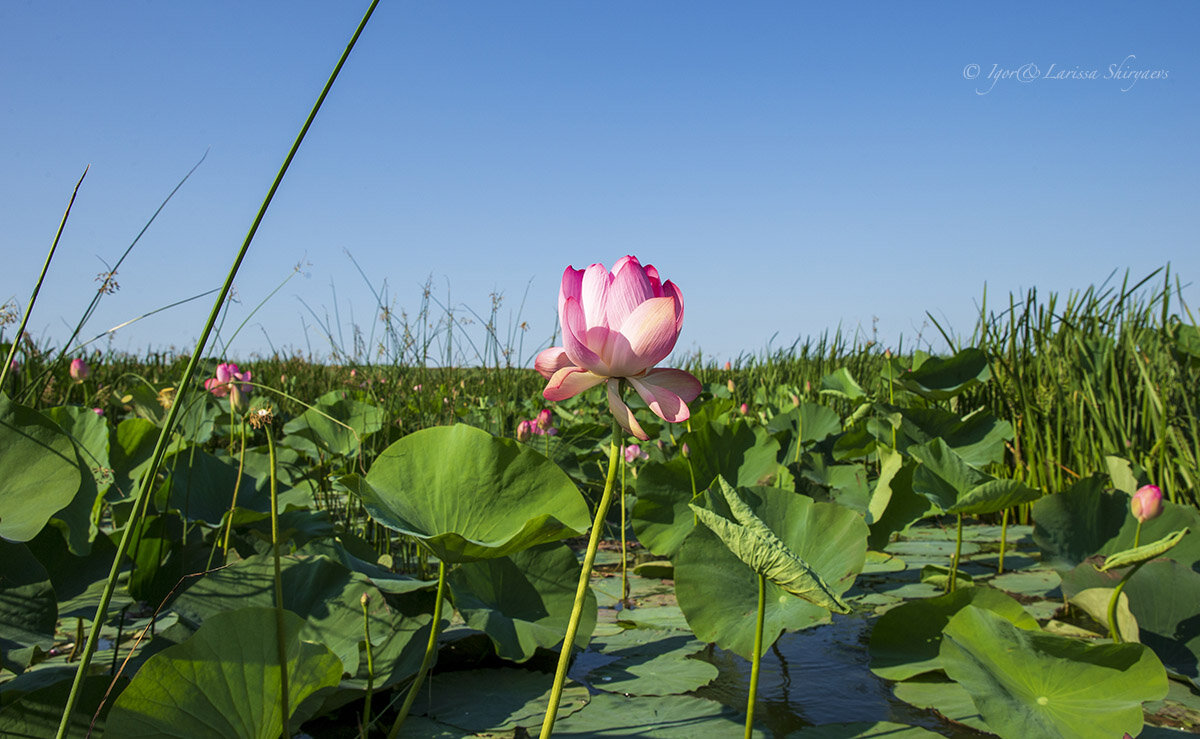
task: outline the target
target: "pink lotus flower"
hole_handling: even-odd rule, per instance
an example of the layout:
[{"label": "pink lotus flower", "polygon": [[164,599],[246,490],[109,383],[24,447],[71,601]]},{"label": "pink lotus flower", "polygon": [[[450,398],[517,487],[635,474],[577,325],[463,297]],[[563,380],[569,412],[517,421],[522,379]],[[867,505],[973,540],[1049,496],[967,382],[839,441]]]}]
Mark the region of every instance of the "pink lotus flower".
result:
[{"label": "pink lotus flower", "polygon": [[209,391],[216,397],[225,397],[229,393],[235,381],[240,383],[240,392],[247,395],[251,393],[253,387],[247,383],[251,380],[251,371],[240,372],[237,364],[219,364],[216,370],[215,377],[207,379],[204,384],[205,389]]},{"label": "pink lotus flower", "polygon": [[90,374],[90,367],[84,359],[80,358],[76,358],[71,361],[69,371],[70,377],[77,382],[83,382]]},{"label": "pink lotus flower", "polygon": [[523,420],[518,423],[516,434],[516,439],[521,442],[528,441],[533,434],[534,423],[528,420]]},{"label": "pink lotus flower", "polygon": [[535,420],[538,427],[543,431],[549,430],[553,425],[553,415],[550,409],[544,407],[538,414]]},{"label": "pink lotus flower", "polygon": [[1131,500],[1131,513],[1140,522],[1153,519],[1162,513],[1162,493],[1159,487],[1152,485],[1144,485],[1136,491]]},{"label": "pink lotus flower", "polygon": [[683,305],[681,290],[669,281],[662,283],[658,271],[651,265],[642,266],[634,256],[625,256],[615,264],[611,275],[602,264],[593,264],[585,270],[565,268],[559,296],[559,314],[565,346],[546,349],[535,360],[535,369],[550,381],[542,394],[548,400],[560,402],[603,382],[607,384],[609,407],[621,427],[641,440],[649,438],[620,396],[620,381],[627,380],[660,419],[678,424],[691,416],[686,403],[697,398],[702,388],[698,380],[683,370],[653,367],[672,352],[682,327]]},{"label": "pink lotus flower", "polygon": [[624,456],[627,464],[632,464],[639,459],[649,459],[649,454],[637,445],[627,445],[624,449]]}]

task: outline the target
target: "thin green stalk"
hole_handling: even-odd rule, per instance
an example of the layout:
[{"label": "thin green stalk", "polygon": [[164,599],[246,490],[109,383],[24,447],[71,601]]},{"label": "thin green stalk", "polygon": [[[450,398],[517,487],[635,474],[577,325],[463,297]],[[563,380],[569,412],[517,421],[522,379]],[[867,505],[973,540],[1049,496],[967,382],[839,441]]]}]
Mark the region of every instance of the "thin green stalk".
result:
[{"label": "thin green stalk", "polygon": [[752,657],[752,665],[747,706],[747,714],[745,726],[745,739],[749,739],[752,735],[754,714],[760,670],[765,616],[766,577],[762,574],[758,574],[758,597],[754,651]]},{"label": "thin green stalk", "polygon": [[597,509],[582,567],[572,610],[563,642],[549,701],[539,739],[548,739],[551,735],[556,717],[578,627],[605,518],[611,503],[618,464],[619,444],[622,432],[614,420],[605,487]]},{"label": "thin green stalk", "polygon": [[1142,527],[1143,521],[1139,518],[1135,532],[1135,536],[1133,544],[1133,548],[1137,548],[1139,546],[1140,538],[1140,534]]},{"label": "thin green stalk", "polygon": [[[377,6],[379,0],[373,0],[335,67],[291,147],[266,196],[229,271],[195,347],[179,384],[176,397],[163,424],[147,470],[134,503],[134,509],[138,511],[141,500],[147,498],[154,485],[168,445],[167,441],[174,426],[180,408],[192,382],[218,315],[228,296],[239,268],[272,200],[316,115],[366,24]],[[82,683],[97,645],[99,635],[107,616],[107,611],[133,531],[137,528],[138,520],[129,520],[116,551],[110,573],[100,599],[84,651],[63,711],[55,739],[63,739],[67,735],[71,714],[77,702]]]},{"label": "thin green stalk", "polygon": [[1124,575],[1118,584],[1113,590],[1108,606],[1107,613],[1108,623],[1110,636],[1114,642],[1119,644],[1124,642],[1119,632],[1117,625],[1117,612],[1120,595],[1126,583],[1149,559],[1131,567],[1129,571]]},{"label": "thin green stalk", "polygon": [[433,620],[425,653],[418,672],[401,708],[389,732],[387,739],[396,739],[400,728],[407,716],[423,682],[431,666],[437,651],[437,645],[446,577],[446,563],[439,559],[439,572]]},{"label": "thin green stalk", "polygon": [[47,256],[28,303],[23,313],[22,319],[10,345],[10,349],[2,367],[0,367],[0,389],[4,388],[18,346],[27,326],[31,313],[64,229],[79,189],[90,167],[89,164],[77,182],[60,223]]},{"label": "thin green stalk", "polygon": [[627,547],[626,528],[627,524],[626,511],[626,470],[627,464],[623,454],[620,460],[621,470],[620,513],[621,559],[621,584],[622,602],[625,606],[629,596],[629,584],[627,572]]},{"label": "thin green stalk", "polygon": [[955,550],[951,565],[948,582],[948,592],[953,592],[955,591],[958,566],[960,559],[963,534],[963,514],[957,514],[957,530]]},{"label": "thin green stalk", "polygon": [[281,673],[280,683],[281,687],[281,714],[285,737],[290,735],[287,730],[290,714],[288,702],[289,690],[288,686],[287,651],[285,640],[285,612],[283,604],[283,590],[282,586],[278,523],[277,466],[276,450],[273,435],[269,426],[266,432],[269,456],[271,521],[271,532],[274,573],[274,587],[276,618],[276,634],[277,650]]},{"label": "thin green stalk", "polygon": [[998,570],[997,574],[1003,574],[1004,570],[1004,561],[1006,549],[1008,520],[1010,509],[1005,509],[1002,514],[1002,526],[1001,539],[998,562]]},{"label": "thin green stalk", "polygon": [[[243,473],[246,444],[246,423],[243,419],[240,430],[241,443],[240,443],[238,471],[232,496],[228,517],[220,544],[224,561],[227,560],[230,535]],[[211,552],[207,569],[211,569],[213,554]],[[214,542],[213,553],[216,549],[216,542]],[[271,435],[268,430],[268,438]]]},{"label": "thin green stalk", "polygon": [[370,634],[370,627],[368,607],[369,603],[369,595],[364,592],[360,600],[363,612],[364,634],[365,647],[367,662],[367,679],[362,722],[363,729],[362,734],[363,739],[367,738],[370,732],[374,671],[373,656],[373,649]]}]

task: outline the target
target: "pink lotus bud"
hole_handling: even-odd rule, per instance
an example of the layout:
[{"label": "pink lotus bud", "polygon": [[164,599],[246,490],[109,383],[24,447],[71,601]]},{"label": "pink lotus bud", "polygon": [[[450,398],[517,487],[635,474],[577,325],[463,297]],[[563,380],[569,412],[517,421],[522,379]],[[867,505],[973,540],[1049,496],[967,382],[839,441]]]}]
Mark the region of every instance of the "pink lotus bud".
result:
[{"label": "pink lotus bud", "polygon": [[1154,518],[1162,513],[1162,493],[1160,488],[1154,485],[1144,485],[1136,491],[1131,500],[1131,511],[1133,515],[1140,523]]},{"label": "pink lotus bud", "polygon": [[749,409],[747,403],[742,403],[739,407],[740,414],[745,415],[747,414]]},{"label": "pink lotus bud", "polygon": [[535,419],[538,427],[543,431],[548,430],[552,427],[553,417],[551,410],[547,408],[540,411]]},{"label": "pink lotus bud", "polygon": [[732,369],[732,367],[731,362],[727,360],[724,364],[724,370],[728,371]]},{"label": "pink lotus bud", "polygon": [[90,370],[89,366],[85,360],[81,358],[74,358],[70,364],[69,373],[72,379],[77,382],[81,382],[87,378],[90,374]]},{"label": "pink lotus bud", "polygon": [[92,409],[95,414],[99,416],[104,416],[104,410],[101,408],[97,407]]},{"label": "pink lotus bud", "polygon": [[690,456],[690,450],[688,444],[684,443],[681,448],[682,455],[686,458]]},{"label": "pink lotus bud", "polygon": [[356,377],[357,374],[356,369],[351,369],[350,372],[350,377],[352,378]]},{"label": "pink lotus bud", "polygon": [[534,432],[534,424],[528,420],[523,420],[517,425],[516,437],[518,441],[524,442],[530,439]]},{"label": "pink lotus bud", "polygon": [[791,394],[791,400],[794,407],[798,407],[800,404],[800,398],[795,394]]}]

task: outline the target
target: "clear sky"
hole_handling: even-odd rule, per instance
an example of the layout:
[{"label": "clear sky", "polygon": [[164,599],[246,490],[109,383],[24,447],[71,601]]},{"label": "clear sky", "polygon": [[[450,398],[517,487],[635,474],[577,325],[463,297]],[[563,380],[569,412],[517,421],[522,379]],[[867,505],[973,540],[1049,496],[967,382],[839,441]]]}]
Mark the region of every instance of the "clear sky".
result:
[{"label": "clear sky", "polygon": [[[417,311],[428,278],[438,300],[487,314],[492,293],[503,294],[500,331],[526,320],[525,358],[546,344],[554,327],[557,285],[563,269],[635,254],[682,288],[687,314],[678,349],[728,358],[841,327],[889,343],[937,338],[924,312],[967,334],[984,290],[997,301],[1025,288],[1064,291],[1102,282],[1114,269],[1139,277],[1169,262],[1186,283],[1185,298],[1200,307],[1200,126],[1200,5],[1191,2],[1073,4],[710,2],[403,2],[383,0],[296,158],[236,280],[237,296],[224,336],[302,262],[302,270],[253,316],[228,350],[238,358],[283,347],[329,353],[313,315],[370,333],[378,307],[349,252],[396,313]],[[118,258],[173,186],[208,151],[207,157],[136,246],[84,334],[88,338],[141,314],[219,286],[283,157],[367,2],[47,2],[6,0],[0,6],[0,301],[26,302],[75,180],[91,164],[30,325],[35,337],[61,343],[96,289],[95,276]],[[208,297],[134,323],[111,338],[113,349],[191,348],[212,302]]]}]

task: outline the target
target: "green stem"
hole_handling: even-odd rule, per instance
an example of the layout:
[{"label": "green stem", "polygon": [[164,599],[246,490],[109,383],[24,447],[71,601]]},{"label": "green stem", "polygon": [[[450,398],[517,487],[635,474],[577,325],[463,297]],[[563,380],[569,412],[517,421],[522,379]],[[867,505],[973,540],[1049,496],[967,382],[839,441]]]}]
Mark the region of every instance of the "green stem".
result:
[{"label": "green stem", "polygon": [[582,567],[572,610],[564,638],[547,708],[539,739],[547,739],[551,736],[573,647],[590,581],[590,577],[606,515],[611,504],[618,465],[620,430],[614,422],[605,487],[597,509]]},{"label": "green stem", "polygon": [[745,726],[745,739],[751,739],[753,727],[754,712],[760,671],[765,614],[766,577],[759,573],[758,580],[758,597],[754,651],[752,657],[752,665],[747,706],[747,714]]},{"label": "green stem", "polygon": [[961,553],[961,547],[963,535],[963,515],[958,513],[957,520],[957,528],[955,552],[951,564],[951,568],[948,580],[948,592],[954,592],[956,587],[957,571]]},{"label": "green stem", "polygon": [[1124,642],[1119,632],[1117,625],[1117,612],[1120,595],[1126,583],[1147,561],[1143,561],[1133,566],[1122,578],[1118,584],[1113,590],[1108,606],[1107,613],[1109,630],[1110,636],[1114,642],[1119,644]]},{"label": "green stem", "polygon": [[418,672],[401,708],[389,732],[387,739],[396,739],[400,728],[407,716],[437,652],[437,644],[446,576],[446,563],[439,559],[439,573],[436,600],[429,638],[424,656]]},{"label": "green stem", "polygon": [[1143,521],[1139,519],[1135,531],[1135,536],[1133,544],[1133,548],[1137,548],[1139,545],[1141,528],[1142,528]]},{"label": "green stem", "polygon": [[367,663],[367,681],[362,722],[363,730],[361,736],[365,739],[370,735],[371,709],[374,676],[373,653],[370,634],[369,615],[368,609],[369,599],[368,594],[364,592],[361,598],[361,603],[363,612],[364,634]]},{"label": "green stem", "polygon": [[[366,24],[377,6],[379,0],[373,0],[325,85],[280,168],[253,222],[219,293],[180,382],[177,394],[161,430],[152,455],[150,466],[143,478],[134,506],[149,495],[166,452],[167,442],[181,406],[196,372],[216,320],[231,290],[234,279],[271,202],[316,115]],[[60,720],[55,739],[64,739],[68,731],[70,716],[76,705],[83,680],[88,671],[116,584],[133,532],[137,527],[137,520],[129,520],[115,554],[109,576],[97,607],[91,630]]]},{"label": "green stem", "polygon": [[1006,549],[1008,520],[1009,518],[1009,509],[1005,509],[1002,514],[1002,528],[998,564],[998,570],[997,574],[1003,574],[1004,570],[1004,561]]},{"label": "green stem", "polygon": [[281,671],[281,713],[285,736],[290,736],[287,730],[290,713],[288,703],[289,690],[288,685],[287,654],[285,639],[285,623],[278,529],[278,505],[276,463],[276,449],[272,433],[268,426],[266,436],[269,450],[271,535],[274,570],[274,582],[276,617],[276,634],[277,650]]},{"label": "green stem", "polygon": [[624,456],[620,457],[621,473],[620,509],[621,561],[621,598],[624,606],[629,597],[629,585],[627,573],[626,504],[626,464]]},{"label": "green stem", "polygon": [[45,261],[41,272],[36,282],[29,301],[23,313],[23,317],[10,345],[10,349],[2,367],[0,367],[0,389],[4,388],[17,348],[24,333],[35,302],[64,229],[77,194],[90,166],[88,165],[75,186]]}]

